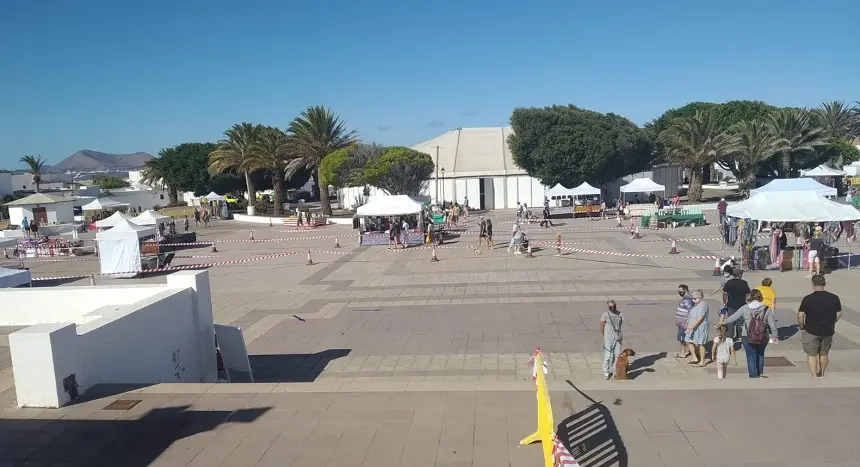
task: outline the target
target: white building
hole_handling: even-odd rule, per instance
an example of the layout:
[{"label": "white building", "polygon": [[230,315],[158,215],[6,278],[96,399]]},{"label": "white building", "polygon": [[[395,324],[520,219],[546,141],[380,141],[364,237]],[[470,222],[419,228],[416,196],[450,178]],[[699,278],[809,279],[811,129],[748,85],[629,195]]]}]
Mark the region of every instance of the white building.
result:
[{"label": "white building", "polygon": [[61,407],[96,384],[213,383],[217,381],[215,337],[208,271],[181,271],[167,276],[165,284],[136,284],[112,286],[78,286],[0,290],[0,326],[29,326],[7,336],[18,406]]},{"label": "white building", "polygon": [[[512,127],[487,127],[483,128],[461,128],[450,131],[430,140],[415,145],[411,148],[429,154],[434,159],[435,169],[424,193],[435,202],[446,200],[463,203],[467,197],[471,207],[482,209],[496,209],[515,208],[518,201],[534,207],[543,205],[544,187],[539,180],[528,176],[526,171],[515,165],[506,139],[512,132]],[[339,196],[345,207],[353,207],[364,202],[363,187],[340,189]],[[371,189],[370,195],[377,195],[377,189]]]},{"label": "white building", "polygon": [[[33,175],[29,173],[25,174],[0,173],[0,196],[11,195],[17,191],[35,191],[37,186],[32,182]],[[57,190],[63,188],[72,182],[71,174],[51,173],[41,175],[42,180],[39,186],[40,190]]]},{"label": "white building", "polygon": [[38,193],[7,203],[9,210],[10,224],[20,226],[25,217],[30,223],[35,219],[42,225],[61,224],[74,222],[74,199],[40,193]]}]

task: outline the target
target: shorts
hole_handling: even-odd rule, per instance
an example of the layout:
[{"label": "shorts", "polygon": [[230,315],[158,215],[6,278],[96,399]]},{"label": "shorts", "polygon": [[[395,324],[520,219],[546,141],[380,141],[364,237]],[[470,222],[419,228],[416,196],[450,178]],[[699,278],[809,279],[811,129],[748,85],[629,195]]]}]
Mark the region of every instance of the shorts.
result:
[{"label": "shorts", "polygon": [[833,336],[817,336],[802,330],[802,347],[805,353],[809,356],[828,356],[832,343]]},{"label": "shorts", "polygon": [[682,343],[686,343],[685,336],[685,330],[686,329],[678,327],[680,328],[677,328],[677,338],[678,342]]},{"label": "shorts", "polygon": [[818,252],[815,250],[810,250],[808,253],[808,262],[812,263],[813,262],[819,259],[816,257],[818,256]]}]

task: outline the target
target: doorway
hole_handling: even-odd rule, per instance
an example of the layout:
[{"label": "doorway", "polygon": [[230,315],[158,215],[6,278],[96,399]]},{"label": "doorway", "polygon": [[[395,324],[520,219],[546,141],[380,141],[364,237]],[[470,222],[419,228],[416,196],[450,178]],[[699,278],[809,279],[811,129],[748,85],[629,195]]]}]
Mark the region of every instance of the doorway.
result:
[{"label": "doorway", "polygon": [[493,178],[479,178],[479,189],[480,193],[479,197],[480,209],[485,210],[491,210],[495,209],[494,204],[494,195]]},{"label": "doorway", "polygon": [[48,224],[47,212],[45,207],[37,207],[32,210],[33,214],[33,218],[39,225],[44,225]]}]

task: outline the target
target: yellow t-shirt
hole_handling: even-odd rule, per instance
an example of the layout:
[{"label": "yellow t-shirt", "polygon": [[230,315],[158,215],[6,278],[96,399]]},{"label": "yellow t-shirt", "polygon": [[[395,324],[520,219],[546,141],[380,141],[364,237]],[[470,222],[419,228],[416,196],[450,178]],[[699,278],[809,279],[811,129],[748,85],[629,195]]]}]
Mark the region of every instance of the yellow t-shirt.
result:
[{"label": "yellow t-shirt", "polygon": [[755,288],[760,291],[763,298],[762,303],[767,306],[773,309],[775,298],[775,293],[772,288],[773,287],[761,285]]}]

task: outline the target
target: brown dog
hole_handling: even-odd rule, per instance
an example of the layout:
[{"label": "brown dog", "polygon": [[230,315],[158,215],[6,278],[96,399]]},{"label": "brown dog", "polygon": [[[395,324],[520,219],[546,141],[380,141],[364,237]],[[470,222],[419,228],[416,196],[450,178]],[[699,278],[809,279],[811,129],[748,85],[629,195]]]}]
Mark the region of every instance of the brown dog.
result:
[{"label": "brown dog", "polygon": [[615,376],[617,380],[628,380],[627,375],[629,364],[629,357],[635,356],[635,351],[629,348],[623,350],[617,358],[616,363]]}]

